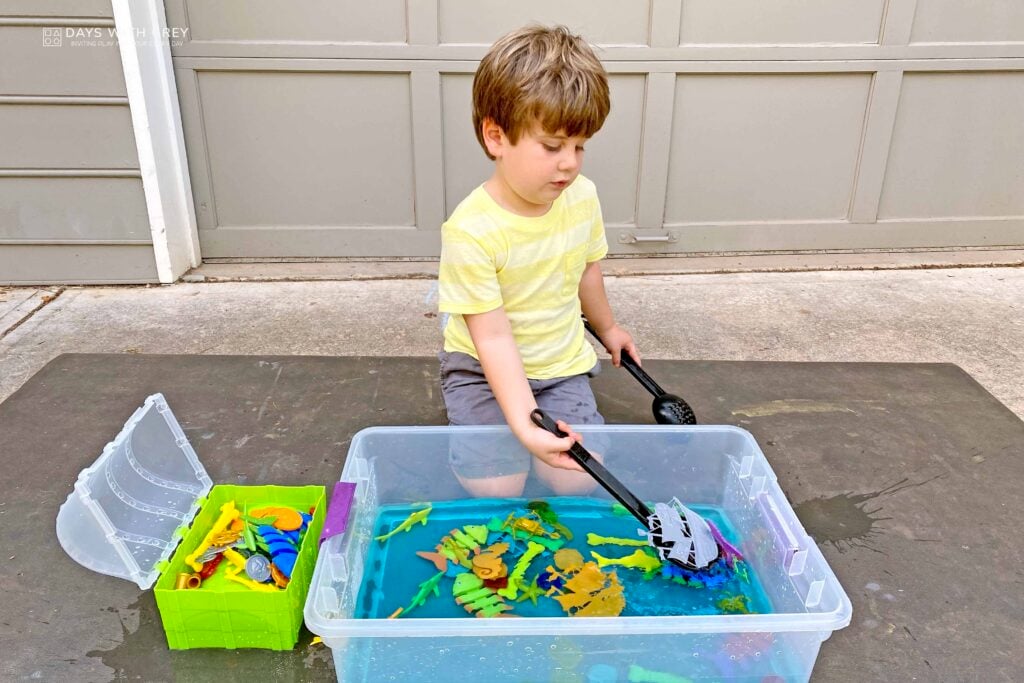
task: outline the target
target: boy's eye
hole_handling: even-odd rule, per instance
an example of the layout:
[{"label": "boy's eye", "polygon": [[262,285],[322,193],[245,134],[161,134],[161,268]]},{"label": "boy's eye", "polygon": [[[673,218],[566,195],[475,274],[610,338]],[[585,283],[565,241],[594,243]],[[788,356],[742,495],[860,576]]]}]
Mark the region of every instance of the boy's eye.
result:
[{"label": "boy's eye", "polygon": [[554,146],[547,144],[543,144],[543,146],[547,151],[551,152],[555,152],[559,151],[560,147],[561,146]]}]

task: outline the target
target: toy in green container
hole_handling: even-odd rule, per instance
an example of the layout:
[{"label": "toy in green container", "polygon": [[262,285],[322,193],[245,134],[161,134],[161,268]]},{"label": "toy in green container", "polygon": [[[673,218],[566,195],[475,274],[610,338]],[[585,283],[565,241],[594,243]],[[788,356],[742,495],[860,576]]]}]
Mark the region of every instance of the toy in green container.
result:
[{"label": "toy in green container", "polygon": [[[325,515],[325,489],[321,486],[286,487],[280,486],[214,486],[179,548],[155,586],[155,595],[169,645],[173,650],[205,647],[289,649],[295,646],[303,619],[302,612],[318,550],[317,542]],[[229,579],[225,573],[217,572],[206,581],[200,590],[176,590],[173,576],[186,569],[185,558],[186,552],[202,543],[203,537],[216,521],[219,508],[231,500],[237,507],[271,504],[301,510],[313,510],[312,518],[302,538],[287,587],[278,589],[271,584],[260,584],[269,590],[258,591]]]}]

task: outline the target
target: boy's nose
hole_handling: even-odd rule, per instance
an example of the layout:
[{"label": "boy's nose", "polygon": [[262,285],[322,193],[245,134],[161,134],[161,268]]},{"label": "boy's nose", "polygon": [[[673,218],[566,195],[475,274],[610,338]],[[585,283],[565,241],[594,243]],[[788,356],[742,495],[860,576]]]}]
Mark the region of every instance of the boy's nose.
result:
[{"label": "boy's nose", "polygon": [[564,172],[573,171],[579,165],[579,156],[575,150],[570,151],[562,154],[559,163],[559,170]]}]

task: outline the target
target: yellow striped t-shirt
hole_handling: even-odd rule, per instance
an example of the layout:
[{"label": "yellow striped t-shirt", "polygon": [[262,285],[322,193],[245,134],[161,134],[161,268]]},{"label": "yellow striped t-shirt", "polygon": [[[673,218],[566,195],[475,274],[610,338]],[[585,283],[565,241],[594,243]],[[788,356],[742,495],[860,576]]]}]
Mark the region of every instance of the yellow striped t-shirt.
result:
[{"label": "yellow striped t-shirt", "polygon": [[608,251],[599,201],[593,182],[581,175],[555,200],[547,213],[539,217],[523,217],[503,209],[481,185],[460,203],[442,229],[442,247],[439,274],[439,311],[451,314],[444,330],[445,351],[462,352],[479,359],[462,314],[482,313],[504,306],[528,378],[542,379],[587,373],[596,363],[596,354],[584,337],[578,288],[586,264],[603,258]]}]

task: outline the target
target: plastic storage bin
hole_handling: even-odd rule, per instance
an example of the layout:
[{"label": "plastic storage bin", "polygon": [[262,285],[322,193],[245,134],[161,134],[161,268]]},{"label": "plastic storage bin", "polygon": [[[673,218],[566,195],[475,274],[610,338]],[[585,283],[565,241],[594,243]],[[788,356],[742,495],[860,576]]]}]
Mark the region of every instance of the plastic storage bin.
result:
[{"label": "plastic storage bin", "polygon": [[[355,501],[346,532],[323,543],[305,608],[305,624],[331,648],[339,681],[428,681],[453,679],[498,681],[677,680],[648,677],[656,672],[693,680],[770,681],[808,681],[822,641],[851,621],[851,603],[815,544],[804,532],[757,443],[747,431],[729,426],[603,426],[579,429],[591,445],[601,444],[608,468],[645,501],[669,500],[676,495],[683,503],[719,507],[739,536],[739,547],[773,604],[771,614],[654,617],[447,619],[353,619],[377,510],[384,505],[469,498],[449,471],[448,454],[452,439],[477,440],[491,448],[521,448],[505,427],[374,428],[360,431],[352,442],[341,480],[356,483]],[[543,497],[552,494],[531,478],[524,496]],[[591,496],[608,498],[599,488]]]},{"label": "plastic storage bin", "polygon": [[[162,395],[154,394],[130,418],[116,438],[107,445],[98,459],[80,473],[73,490],[57,514],[56,531],[59,542],[70,556],[88,569],[136,582],[144,590],[156,585],[156,600],[171,649],[202,647],[290,649],[296,643],[325,511],[325,491],[323,486],[286,487],[272,486],[214,486]],[[218,515],[220,505],[233,498],[238,505],[277,503],[316,511],[304,537],[288,588],[272,593],[257,593],[233,583],[222,590],[174,590],[174,578],[184,564],[184,556],[198,545]],[[174,553],[183,537],[182,553]]]}]

